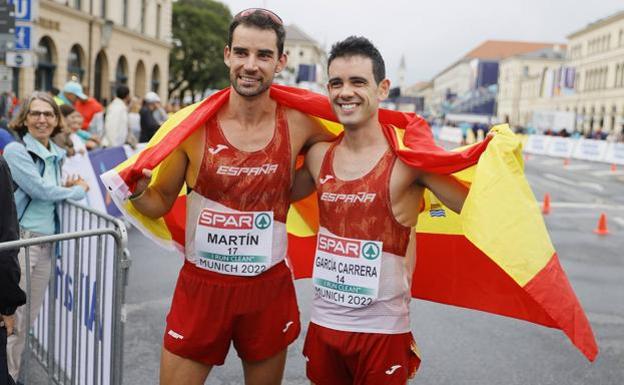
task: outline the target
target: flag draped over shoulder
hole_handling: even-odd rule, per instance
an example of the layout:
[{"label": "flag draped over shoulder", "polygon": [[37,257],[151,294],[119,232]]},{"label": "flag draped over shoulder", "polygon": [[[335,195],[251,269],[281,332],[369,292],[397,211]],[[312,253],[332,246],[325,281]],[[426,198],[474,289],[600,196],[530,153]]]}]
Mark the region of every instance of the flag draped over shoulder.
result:
[{"label": "flag draped over shoulder", "polygon": [[[524,176],[520,142],[506,126],[494,126],[495,136],[461,151],[448,152],[435,145],[429,126],[423,119],[413,114],[380,109],[379,118],[388,142],[404,163],[429,172],[451,174],[470,185],[470,191],[460,216],[443,206],[429,191],[425,193],[425,210],[420,214],[417,229],[417,261],[413,278],[412,293],[413,297],[507,316],[562,330],[589,360],[594,361],[598,350],[590,325],[559,262],[532,192]],[[203,101],[179,111],[163,125],[141,153],[102,175],[102,179],[115,202],[133,224],[161,245],[183,251],[186,208],[185,187],[168,214],[158,219],[148,218],[137,212],[127,199],[144,168],[154,170],[152,180],[158,179],[158,165],[196,129],[201,127],[228,101],[229,89],[225,89]],[[289,259],[296,278],[311,277],[318,222],[318,208],[315,194],[292,204],[288,215]],[[280,104],[303,112],[313,117],[328,130],[336,134],[342,131],[325,96],[290,87],[272,86],[271,97]]]}]

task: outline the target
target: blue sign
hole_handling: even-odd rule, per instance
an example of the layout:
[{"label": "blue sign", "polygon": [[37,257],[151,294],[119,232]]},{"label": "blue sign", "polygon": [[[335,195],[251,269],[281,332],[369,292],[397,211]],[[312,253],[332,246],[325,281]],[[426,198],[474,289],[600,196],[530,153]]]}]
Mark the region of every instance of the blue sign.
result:
[{"label": "blue sign", "polygon": [[32,17],[32,6],[33,0],[9,0],[8,3],[15,5],[15,20],[23,22],[31,22],[33,18]]},{"label": "blue sign", "polygon": [[31,50],[31,34],[32,26],[15,26],[15,45],[14,50]]}]

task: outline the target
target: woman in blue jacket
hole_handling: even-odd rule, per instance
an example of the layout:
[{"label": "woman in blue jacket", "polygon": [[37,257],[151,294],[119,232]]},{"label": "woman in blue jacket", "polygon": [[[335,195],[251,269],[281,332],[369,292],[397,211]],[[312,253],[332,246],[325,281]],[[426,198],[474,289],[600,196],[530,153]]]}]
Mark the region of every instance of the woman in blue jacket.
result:
[{"label": "woman in blue jacket", "polygon": [[[21,142],[12,142],[5,147],[4,156],[8,164],[16,186],[14,194],[20,227],[21,239],[54,234],[60,231],[58,204],[65,199],[79,200],[83,198],[89,187],[83,179],[73,179],[61,185],[61,165],[66,152],[51,141],[50,137],[61,131],[63,122],[59,107],[48,94],[41,92],[34,92],[23,104],[19,114],[8,126],[22,138]],[[52,244],[43,244],[29,247],[29,268],[31,280],[31,290],[29,294],[31,319],[31,325],[26,325],[26,317],[24,305],[16,310],[16,325],[14,334],[8,338],[7,349],[9,372],[13,378],[18,378],[21,354],[24,349],[25,336],[38,314],[48,285],[52,266],[54,248]],[[26,286],[26,262],[23,248],[18,257],[21,269],[20,285]]]}]

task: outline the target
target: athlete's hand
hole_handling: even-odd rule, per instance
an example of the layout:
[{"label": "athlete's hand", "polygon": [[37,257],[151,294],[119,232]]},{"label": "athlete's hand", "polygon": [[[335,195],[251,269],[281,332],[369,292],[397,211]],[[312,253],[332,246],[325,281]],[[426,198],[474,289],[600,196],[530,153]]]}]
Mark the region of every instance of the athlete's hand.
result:
[{"label": "athlete's hand", "polygon": [[144,193],[148,186],[151,180],[152,174],[152,170],[147,169],[143,169],[142,172],[142,177],[137,181],[135,190],[130,199],[137,198]]}]

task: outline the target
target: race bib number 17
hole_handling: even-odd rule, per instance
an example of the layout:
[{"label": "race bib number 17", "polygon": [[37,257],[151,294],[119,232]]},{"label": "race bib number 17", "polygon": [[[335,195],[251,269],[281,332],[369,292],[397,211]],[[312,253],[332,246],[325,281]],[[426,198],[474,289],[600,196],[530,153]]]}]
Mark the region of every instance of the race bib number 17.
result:
[{"label": "race bib number 17", "polygon": [[195,236],[195,245],[198,258],[196,264],[200,268],[224,274],[243,276],[254,276],[262,273],[270,267],[273,239],[273,211],[253,212],[221,212],[204,208],[199,216]]}]

